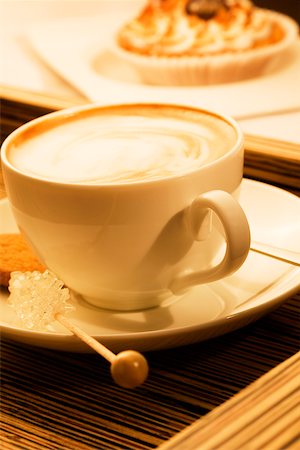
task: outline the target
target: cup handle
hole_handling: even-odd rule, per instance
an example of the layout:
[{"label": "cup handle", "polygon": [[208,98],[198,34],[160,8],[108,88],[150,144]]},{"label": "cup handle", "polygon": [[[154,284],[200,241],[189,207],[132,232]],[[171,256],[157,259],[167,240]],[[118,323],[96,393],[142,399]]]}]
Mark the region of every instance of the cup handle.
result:
[{"label": "cup handle", "polygon": [[248,254],[250,246],[250,231],[248,222],[245,213],[239,204],[231,195],[224,191],[218,190],[214,190],[203,194],[196,198],[188,208],[184,212],[184,221],[194,240],[199,240],[199,230],[205,217],[210,210],[217,215],[221,222],[225,233],[226,249],[223,259],[216,265],[210,268],[185,274],[178,275],[170,284],[169,289],[175,294],[179,293],[189,287],[194,285],[206,283],[214,281],[229,275],[237,270],[244,262]]}]

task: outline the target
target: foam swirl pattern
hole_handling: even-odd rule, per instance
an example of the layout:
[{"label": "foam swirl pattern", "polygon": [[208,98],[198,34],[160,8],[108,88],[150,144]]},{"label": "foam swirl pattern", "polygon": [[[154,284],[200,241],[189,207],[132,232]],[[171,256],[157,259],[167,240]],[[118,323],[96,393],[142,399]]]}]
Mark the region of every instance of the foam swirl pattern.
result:
[{"label": "foam swirl pattern", "polygon": [[15,148],[10,154],[10,162],[20,170],[35,176],[53,180],[85,184],[126,183],[163,178],[188,172],[217,159],[230,147],[232,129],[228,124],[219,120],[218,126],[214,125],[211,117],[203,115],[203,121],[189,120],[194,117],[156,117],[150,113],[149,117],[141,115],[116,115],[83,117],[72,121],[65,120],[57,127],[50,126],[46,129],[32,134],[31,138],[22,143],[22,149]]}]

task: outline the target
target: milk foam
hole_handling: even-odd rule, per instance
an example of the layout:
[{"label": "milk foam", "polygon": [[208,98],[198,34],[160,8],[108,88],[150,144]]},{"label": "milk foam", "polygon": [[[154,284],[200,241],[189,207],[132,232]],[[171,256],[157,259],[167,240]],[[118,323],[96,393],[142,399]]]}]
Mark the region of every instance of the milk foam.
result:
[{"label": "milk foam", "polygon": [[172,116],[172,108],[169,115],[146,114],[141,111],[142,116],[136,112],[129,115],[117,112],[106,115],[93,113],[89,116],[85,116],[61,121],[59,125],[51,125],[30,133],[30,137],[23,138],[10,153],[10,160],[13,165],[22,171],[37,176],[53,180],[85,184],[120,183],[128,183],[140,180],[148,180],[182,174],[208,163],[218,158],[231,147],[235,139],[235,132],[229,124],[216,117],[196,114],[195,117],[183,114]]}]

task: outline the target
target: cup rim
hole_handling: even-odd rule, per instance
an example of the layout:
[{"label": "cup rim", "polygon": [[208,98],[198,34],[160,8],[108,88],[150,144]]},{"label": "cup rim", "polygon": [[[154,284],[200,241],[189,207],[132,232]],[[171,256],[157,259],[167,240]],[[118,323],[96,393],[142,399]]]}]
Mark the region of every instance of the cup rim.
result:
[{"label": "cup rim", "polygon": [[[48,113],[32,120],[20,126],[6,137],[2,144],[0,157],[2,163],[7,169],[21,177],[37,181],[44,184],[84,189],[114,188],[148,185],[167,182],[171,180],[181,179],[219,164],[224,160],[244,149],[244,135],[240,126],[234,118],[230,116],[214,110],[182,104],[170,103],[146,102],[135,102],[107,104],[96,103],[79,105]],[[14,166],[10,161],[8,155],[10,148],[18,137],[45,122],[59,121],[62,119],[68,119],[91,111],[102,110],[116,110],[124,108],[128,108],[132,109],[139,108],[171,108],[177,110],[186,110],[197,113],[213,116],[227,123],[235,130],[236,136],[236,140],[233,146],[222,155],[209,163],[205,163],[198,168],[190,169],[185,172],[164,177],[160,177],[153,179],[144,179],[124,182],[113,181],[113,182],[89,184],[76,181],[49,178],[35,174],[30,174]]]}]

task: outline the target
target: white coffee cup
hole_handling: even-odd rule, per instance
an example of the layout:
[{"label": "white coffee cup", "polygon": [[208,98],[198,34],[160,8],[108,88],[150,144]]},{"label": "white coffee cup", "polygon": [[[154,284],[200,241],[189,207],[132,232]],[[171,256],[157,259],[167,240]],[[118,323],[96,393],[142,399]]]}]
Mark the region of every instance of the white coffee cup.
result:
[{"label": "white coffee cup", "polygon": [[215,113],[185,106],[150,104],[136,104],[101,106],[93,104],[60,111],[43,116],[22,126],[11,134],[3,144],[1,154],[4,179],[9,200],[18,226],[43,263],[61,279],[72,290],[94,305],[115,310],[143,309],[158,305],[165,299],[173,295],[179,295],[192,286],[217,280],[233,273],[242,265],[249,251],[250,237],[248,222],[238,202],[239,189],[243,175],[243,137],[240,129],[234,120]]}]

